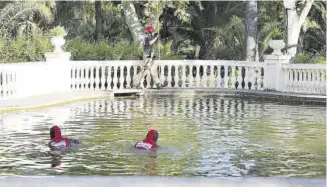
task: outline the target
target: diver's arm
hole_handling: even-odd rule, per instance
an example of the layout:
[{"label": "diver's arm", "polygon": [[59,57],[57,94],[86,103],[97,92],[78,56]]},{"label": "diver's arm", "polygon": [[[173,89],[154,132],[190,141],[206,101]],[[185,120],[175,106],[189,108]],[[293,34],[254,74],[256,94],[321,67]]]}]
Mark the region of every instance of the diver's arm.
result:
[{"label": "diver's arm", "polygon": [[159,37],[159,33],[154,39],[149,42],[150,45],[153,45]]}]

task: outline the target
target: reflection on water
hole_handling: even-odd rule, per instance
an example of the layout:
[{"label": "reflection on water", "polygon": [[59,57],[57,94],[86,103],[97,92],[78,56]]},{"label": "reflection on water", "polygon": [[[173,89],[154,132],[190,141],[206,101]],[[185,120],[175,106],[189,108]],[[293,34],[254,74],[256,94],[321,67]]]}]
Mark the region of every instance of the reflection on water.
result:
[{"label": "reflection on water", "polygon": [[[167,176],[210,176],[227,177],[254,176],[275,176],[322,177],[326,175],[326,146],[325,107],[295,106],[231,98],[198,96],[194,97],[117,98],[113,101],[107,100],[100,100],[85,102],[38,111],[4,115],[0,116],[0,175],[144,175]],[[49,151],[47,144],[49,140],[49,130],[54,123],[61,126],[63,135],[81,140],[84,144],[77,149],[70,150],[61,154]],[[146,133],[151,128],[155,128],[160,132],[158,143],[161,147],[154,152],[135,151],[129,146],[134,142],[145,137]]]}]

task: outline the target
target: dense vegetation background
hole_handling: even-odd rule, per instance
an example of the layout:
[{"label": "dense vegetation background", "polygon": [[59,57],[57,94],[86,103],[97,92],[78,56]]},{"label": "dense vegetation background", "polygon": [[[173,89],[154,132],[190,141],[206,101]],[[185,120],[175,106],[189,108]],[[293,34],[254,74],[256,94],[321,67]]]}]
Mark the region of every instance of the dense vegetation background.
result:
[{"label": "dense vegetation background", "polygon": [[[267,44],[270,39],[286,39],[286,12],[282,1],[257,1],[253,0],[243,1],[163,1],[159,2],[149,1],[56,1],[0,1],[0,61],[3,63],[37,61],[44,60],[44,53],[52,50],[50,29],[59,25],[64,27],[67,32],[65,50],[72,53],[72,60],[98,60],[141,59],[141,50],[139,41],[143,34],[144,25],[153,24],[160,32],[160,59],[195,59],[262,60],[263,55],[272,51]],[[296,10],[300,15],[307,7],[311,8],[302,24],[296,47],[296,55],[293,60],[298,63],[326,63],[326,1],[301,0],[296,2]],[[312,6],[305,5],[312,1]]]}]

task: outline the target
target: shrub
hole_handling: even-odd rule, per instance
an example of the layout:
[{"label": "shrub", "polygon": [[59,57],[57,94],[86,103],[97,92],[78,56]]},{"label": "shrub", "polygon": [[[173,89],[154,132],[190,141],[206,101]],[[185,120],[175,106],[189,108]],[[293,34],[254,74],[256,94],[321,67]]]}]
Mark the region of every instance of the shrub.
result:
[{"label": "shrub", "polygon": [[326,57],[322,56],[318,56],[314,58],[310,63],[317,64],[326,64]]},{"label": "shrub", "polygon": [[54,50],[50,42],[49,37],[48,35],[44,35],[36,33],[30,36],[20,36],[14,39],[10,39],[4,38],[0,39],[0,63],[26,62],[37,61],[44,61],[45,59],[44,53]]},{"label": "shrub", "polygon": [[309,62],[311,58],[311,56],[309,54],[305,53],[298,53],[297,55],[296,53],[295,59],[295,63],[309,63]]},{"label": "shrub", "polygon": [[51,36],[62,36],[63,37],[67,35],[67,34],[64,28],[60,26],[58,26],[54,27],[54,28],[50,30]]},{"label": "shrub", "polygon": [[119,59],[126,60],[133,60],[138,59],[142,52],[138,45],[132,44],[128,42],[124,41],[119,42],[115,45],[114,46],[110,45],[106,41],[102,41],[98,43],[90,43],[87,41],[80,38],[74,38],[69,40],[68,40],[66,45],[65,46],[65,50],[71,52],[72,54],[72,59],[75,60],[121,60]]},{"label": "shrub", "polygon": [[295,63],[302,63],[307,64],[305,63],[312,64],[326,64],[326,57],[322,56],[318,56],[310,53],[298,53],[295,58]]}]

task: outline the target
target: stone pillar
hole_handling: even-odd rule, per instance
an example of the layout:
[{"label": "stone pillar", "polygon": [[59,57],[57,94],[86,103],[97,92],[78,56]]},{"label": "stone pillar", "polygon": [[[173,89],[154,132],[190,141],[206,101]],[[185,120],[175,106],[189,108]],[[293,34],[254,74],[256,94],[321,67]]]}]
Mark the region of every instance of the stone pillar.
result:
[{"label": "stone pillar", "polygon": [[[55,48],[54,52],[50,52],[45,54],[47,67],[47,83],[44,85],[47,91],[51,93],[55,92],[66,92],[71,90],[71,68],[70,61],[71,53],[69,52],[63,52],[61,48],[65,43],[65,39],[62,37],[53,37],[51,41]],[[59,38],[60,40],[57,39]]]},{"label": "stone pillar", "polygon": [[47,90],[49,90],[50,93],[55,92],[65,92],[70,91],[71,87],[70,88],[71,82],[71,68],[70,61],[71,53],[69,52],[63,52],[61,53],[47,53],[45,54],[46,58],[47,70],[48,74],[47,75],[48,79],[46,84],[45,86]]},{"label": "stone pillar", "polygon": [[291,56],[288,55],[284,55],[281,51],[282,48],[284,48],[285,44],[283,40],[270,40],[269,42],[269,46],[274,50],[272,54],[264,56],[264,61],[266,65],[265,78],[264,85],[265,83],[266,90],[281,91],[285,90],[284,89],[284,76],[282,70],[282,64],[286,64],[290,63]]}]

